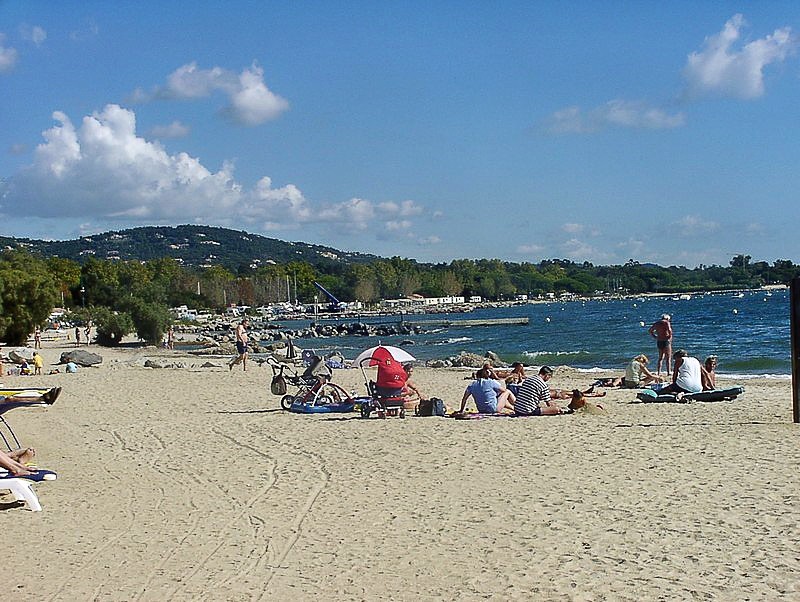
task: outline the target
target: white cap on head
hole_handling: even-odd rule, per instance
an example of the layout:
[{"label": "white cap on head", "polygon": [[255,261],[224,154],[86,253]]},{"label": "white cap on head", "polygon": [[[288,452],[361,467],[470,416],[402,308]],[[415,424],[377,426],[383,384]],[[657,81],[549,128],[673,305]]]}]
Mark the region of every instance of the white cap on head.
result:
[{"label": "white cap on head", "polygon": [[670,320],[671,318],[672,317],[668,314],[663,314],[661,318],[661,319],[666,320]]}]

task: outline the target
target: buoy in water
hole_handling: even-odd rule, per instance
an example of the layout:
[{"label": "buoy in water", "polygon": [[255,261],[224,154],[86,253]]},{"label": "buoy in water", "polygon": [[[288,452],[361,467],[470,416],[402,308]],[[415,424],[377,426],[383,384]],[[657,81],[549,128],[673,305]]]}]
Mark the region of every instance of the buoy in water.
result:
[{"label": "buoy in water", "polygon": [[551,318],[550,317],[547,317],[546,316],[545,321],[549,323],[551,320]]},{"label": "buoy in water", "polygon": [[735,309],[732,310],[733,314],[738,314],[738,309],[733,308]]},{"label": "buoy in water", "polygon": [[645,326],[645,322],[644,321],[640,321],[639,323],[640,327],[644,327]]}]

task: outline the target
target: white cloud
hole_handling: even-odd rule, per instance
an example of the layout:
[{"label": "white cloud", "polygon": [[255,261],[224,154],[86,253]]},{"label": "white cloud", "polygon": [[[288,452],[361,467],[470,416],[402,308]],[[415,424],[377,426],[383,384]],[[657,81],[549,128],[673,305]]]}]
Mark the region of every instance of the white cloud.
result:
[{"label": "white cloud", "polygon": [[686,119],[685,114],[681,112],[671,114],[659,108],[650,106],[642,102],[615,99],[593,109],[586,111],[576,106],[564,108],[552,114],[545,122],[545,129],[553,133],[594,133],[612,127],[647,129],[670,129],[685,126]]},{"label": "white cloud", "polygon": [[714,232],[720,228],[718,223],[698,215],[686,215],[671,224],[671,230],[675,235],[683,237],[692,236],[696,236],[699,234]]},{"label": "white cloud", "polygon": [[385,222],[386,229],[390,232],[407,231],[411,228],[412,224],[409,220],[390,220]]},{"label": "white cloud", "polygon": [[176,138],[182,138],[188,136],[190,132],[189,126],[187,126],[176,120],[168,125],[159,125],[152,127],[149,133],[151,137],[164,139],[165,138],[173,139]]},{"label": "white cloud", "polygon": [[441,243],[442,239],[436,235],[432,235],[427,237],[419,238],[417,242],[419,246],[428,246],[437,245]]},{"label": "white cloud", "polygon": [[34,26],[24,25],[20,27],[20,33],[23,39],[30,41],[38,47],[47,39],[47,33],[41,26]]},{"label": "white cloud", "polygon": [[588,244],[584,239],[572,238],[561,244],[559,248],[565,257],[574,261],[592,261],[593,263],[613,261],[614,255]]},{"label": "white cloud", "polygon": [[274,187],[271,178],[265,176],[248,189],[234,179],[233,166],[227,163],[214,173],[197,159],[182,152],[170,154],[156,141],[149,141],[136,134],[135,112],[116,105],[108,105],[102,111],[85,117],[77,127],[60,111],[52,115],[58,124],[42,133],[45,141],[36,148],[33,163],[10,178],[7,192],[0,200],[0,212],[12,214],[15,206],[26,206],[32,218],[85,220],[93,224],[101,222],[125,225],[144,223],[184,223],[193,222],[224,225],[247,225],[265,230],[290,230],[313,224],[325,230],[367,231],[409,236],[414,230],[412,216],[422,214],[423,208],[413,201],[375,203],[366,199],[356,198],[334,203],[311,203],[295,184]]},{"label": "white cloud", "polygon": [[756,98],[764,94],[764,68],[772,63],[782,62],[795,47],[796,43],[789,27],[776,29],[773,34],[746,44],[739,49],[733,47],[739,38],[742,27],[746,24],[741,14],[737,14],[725,24],[722,31],[706,39],[702,50],[689,55],[684,73],[687,84],[686,95],[693,98],[709,95],[728,96],[746,99]]},{"label": "white cloud", "polygon": [[389,214],[402,216],[406,217],[420,214],[422,212],[422,208],[413,201],[408,200],[398,203],[393,201],[383,202],[378,205],[378,209]]},{"label": "white cloud", "polygon": [[535,244],[523,244],[516,247],[516,252],[522,254],[532,254],[534,255],[542,253],[545,249],[543,246]]},{"label": "white cloud", "polygon": [[137,103],[153,99],[189,100],[207,97],[218,91],[228,96],[229,104],[220,112],[238,123],[249,126],[259,125],[276,118],[290,107],[287,100],[269,90],[264,81],[264,71],[255,63],[238,74],[219,67],[208,69],[198,69],[197,63],[193,62],[180,67],[168,76],[166,86],[157,88],[150,96],[139,88],[133,92],[132,97]]},{"label": "white cloud", "polygon": [[75,42],[82,42],[97,36],[99,32],[99,27],[95,22],[90,20],[87,24],[85,28],[78,30],[72,30],[69,34],[70,39]]},{"label": "white cloud", "polygon": [[584,229],[584,225],[576,223],[564,223],[561,228],[564,232],[571,233],[581,233]]},{"label": "white cloud", "polygon": [[15,48],[5,46],[5,41],[6,37],[5,34],[0,33],[0,73],[8,72],[13,69],[17,61],[18,53]]}]

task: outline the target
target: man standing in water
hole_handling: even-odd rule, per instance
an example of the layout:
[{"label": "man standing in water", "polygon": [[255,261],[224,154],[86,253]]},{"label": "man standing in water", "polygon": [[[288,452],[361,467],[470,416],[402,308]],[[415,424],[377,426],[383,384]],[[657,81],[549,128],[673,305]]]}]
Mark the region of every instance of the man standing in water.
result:
[{"label": "man standing in water", "polygon": [[245,317],[236,328],[235,334],[236,338],[236,347],[238,355],[229,364],[229,370],[232,370],[233,366],[241,362],[243,366],[243,371],[246,370],[246,363],[248,347],[248,335],[247,333],[248,321]]},{"label": "man standing in water", "polygon": [[656,339],[659,356],[657,366],[657,375],[661,374],[662,359],[664,361],[667,375],[671,373],[671,364],[672,350],[671,345],[673,334],[671,326],[671,316],[668,314],[663,314],[659,320],[652,324],[649,330],[649,334]]}]

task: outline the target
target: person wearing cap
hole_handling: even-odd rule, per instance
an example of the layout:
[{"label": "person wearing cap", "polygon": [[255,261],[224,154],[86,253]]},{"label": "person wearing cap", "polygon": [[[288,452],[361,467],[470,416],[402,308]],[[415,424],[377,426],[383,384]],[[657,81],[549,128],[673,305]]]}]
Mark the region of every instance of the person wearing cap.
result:
[{"label": "person wearing cap", "polygon": [[696,358],[689,356],[687,351],[680,349],[674,353],[674,371],[671,385],[661,389],[660,393],[675,393],[679,395],[687,393],[697,393],[702,391],[704,379],[707,378],[706,370]]},{"label": "person wearing cap", "polygon": [[670,374],[671,370],[671,363],[672,349],[671,345],[673,334],[671,323],[671,318],[669,314],[663,314],[659,320],[652,324],[648,331],[651,336],[656,339],[659,355],[657,365],[657,375],[661,374],[662,359],[664,361],[666,374]]},{"label": "person wearing cap", "polygon": [[515,415],[526,416],[554,415],[563,413],[561,407],[551,401],[551,395],[548,383],[553,373],[553,369],[548,366],[542,366],[537,375],[528,377],[522,382],[517,395],[514,407]]}]

